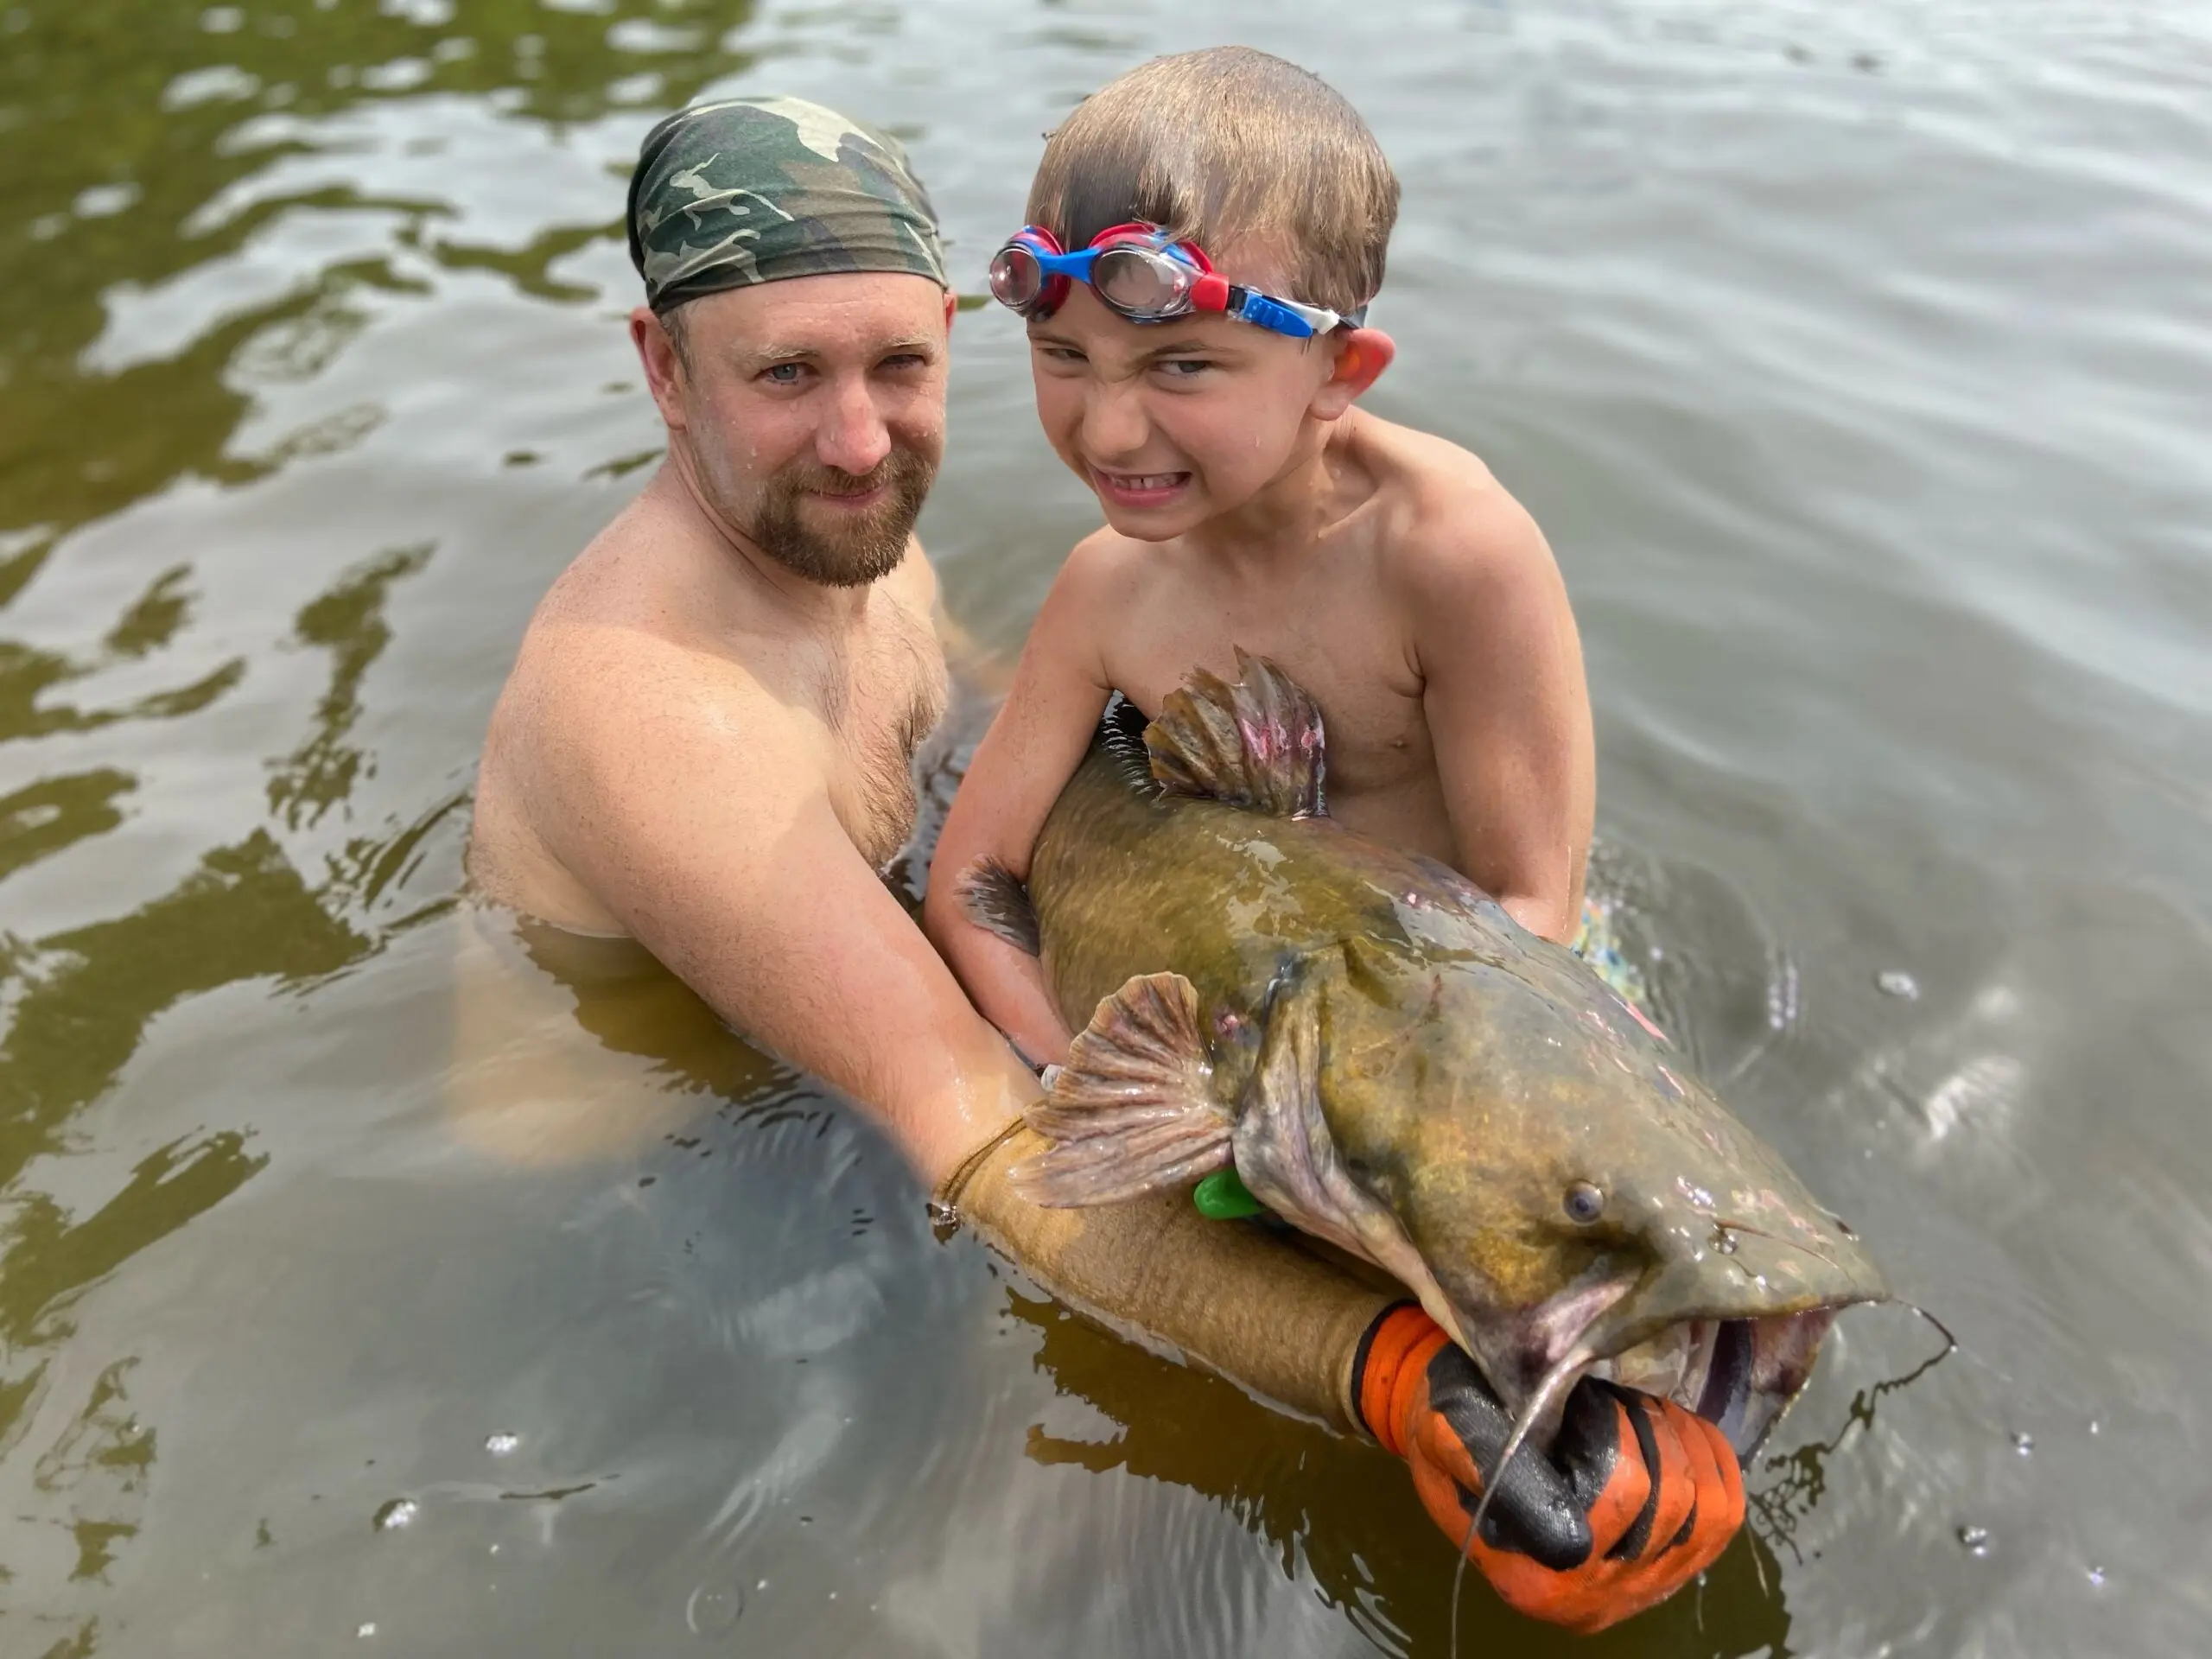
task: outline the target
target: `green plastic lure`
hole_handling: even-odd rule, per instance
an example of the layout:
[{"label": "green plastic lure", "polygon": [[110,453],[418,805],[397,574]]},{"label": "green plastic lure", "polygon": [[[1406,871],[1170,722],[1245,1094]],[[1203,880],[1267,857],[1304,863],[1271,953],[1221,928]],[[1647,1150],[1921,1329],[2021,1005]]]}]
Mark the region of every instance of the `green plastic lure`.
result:
[{"label": "green plastic lure", "polygon": [[1268,1209],[1248,1190],[1232,1166],[1217,1170],[1203,1178],[1192,1190],[1192,1201],[1199,1212],[1211,1220],[1233,1220],[1266,1213]]}]

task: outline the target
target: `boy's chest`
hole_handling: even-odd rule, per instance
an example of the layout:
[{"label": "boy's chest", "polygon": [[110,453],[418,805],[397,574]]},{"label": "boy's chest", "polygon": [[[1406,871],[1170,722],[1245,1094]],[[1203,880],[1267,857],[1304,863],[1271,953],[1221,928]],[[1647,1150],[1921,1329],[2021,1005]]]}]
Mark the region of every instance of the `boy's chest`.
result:
[{"label": "boy's chest", "polygon": [[1435,777],[1436,760],[1422,707],[1422,684],[1402,632],[1354,593],[1326,588],[1270,595],[1236,594],[1192,586],[1149,597],[1124,638],[1107,642],[1106,665],[1119,688],[1150,715],[1196,667],[1234,679],[1236,648],[1270,659],[1315,699],[1325,717],[1329,792],[1338,800],[1369,794],[1392,794]]}]

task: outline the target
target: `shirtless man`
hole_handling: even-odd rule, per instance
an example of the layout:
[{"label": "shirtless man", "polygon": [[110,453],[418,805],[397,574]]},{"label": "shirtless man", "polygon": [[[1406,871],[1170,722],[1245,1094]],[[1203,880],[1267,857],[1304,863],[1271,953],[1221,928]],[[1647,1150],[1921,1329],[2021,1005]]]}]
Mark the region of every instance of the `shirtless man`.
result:
[{"label": "shirtless man", "polygon": [[648,137],[631,193],[632,242],[652,302],[632,314],[629,328],[669,435],[669,458],[652,481],[559,578],[535,614],[491,721],[478,785],[469,871],[484,896],[577,932],[632,935],[760,1045],[876,1107],[925,1178],[935,1181],[1036,1094],[1035,1080],[968,1001],[876,873],[908,837],[917,808],[909,761],[945,707],[946,665],[933,624],[937,584],[912,530],[942,454],[950,296],[925,197],[895,146],[810,104],[767,100],[683,112]]},{"label": "shirtless man", "polygon": [[[1376,1440],[1409,1463],[1424,1500],[1458,1527],[1505,1431],[1505,1415],[1467,1361],[1403,1294],[1268,1231],[1204,1219],[1179,1193],[1088,1211],[1044,1211],[1014,1194],[1007,1171],[1041,1146],[1018,1116],[1039,1087],[1003,1039],[982,1019],[876,873],[911,832],[916,805],[908,763],[945,705],[934,578],[912,531],[942,450],[950,296],[929,202],[895,141],[813,105],[772,98],[695,105],[649,134],[630,190],[630,245],[648,293],[629,325],[670,442],[658,476],[558,580],[534,617],[493,717],[480,772],[468,868],[481,896],[575,932],[634,937],[747,1037],[872,1108],[947,1207],[1065,1303],[1157,1341],[1274,1403]],[[1586,1434],[1512,1463],[1471,1556],[1513,1605],[1555,1621],[1595,1629],[1649,1605],[1694,1575],[1705,1557],[1680,1547],[1697,1494],[1621,1409],[1591,1417]]]}]

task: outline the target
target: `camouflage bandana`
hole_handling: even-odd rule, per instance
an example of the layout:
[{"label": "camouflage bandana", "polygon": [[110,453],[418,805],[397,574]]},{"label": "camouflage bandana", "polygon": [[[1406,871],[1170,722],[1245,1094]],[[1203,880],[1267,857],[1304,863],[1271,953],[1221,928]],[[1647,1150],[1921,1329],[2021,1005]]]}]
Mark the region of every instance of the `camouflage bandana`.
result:
[{"label": "camouflage bandana", "polygon": [[658,123],[645,137],[631,183],[627,212],[629,252],[645,283],[648,303],[657,313],[721,289],[811,275],[854,271],[911,272],[947,284],[934,212],[899,143],[879,130],[810,103],[783,96],[733,99],[691,106]]}]

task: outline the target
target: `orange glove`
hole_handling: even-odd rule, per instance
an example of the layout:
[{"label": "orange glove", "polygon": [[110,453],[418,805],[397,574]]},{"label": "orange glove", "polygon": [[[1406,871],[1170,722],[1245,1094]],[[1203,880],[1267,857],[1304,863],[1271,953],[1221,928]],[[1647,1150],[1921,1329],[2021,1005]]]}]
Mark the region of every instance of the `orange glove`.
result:
[{"label": "orange glove", "polygon": [[[1738,1459],[1716,1426],[1668,1401],[1586,1378],[1570,1394],[1559,1433],[1548,1455],[1524,1446],[1508,1469],[1469,1554],[1506,1603],[1525,1614],[1588,1634],[1662,1602],[1719,1557],[1744,1521],[1745,1502]],[[1466,1355],[1417,1306],[1398,1305],[1370,1326],[1353,1369],[1352,1391],[1366,1427],[1386,1449],[1408,1459],[1421,1503],[1457,1548],[1464,1543],[1482,1489],[1480,1470],[1493,1465],[1509,1435],[1511,1420]]]}]

